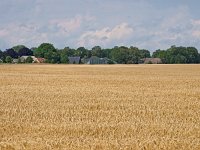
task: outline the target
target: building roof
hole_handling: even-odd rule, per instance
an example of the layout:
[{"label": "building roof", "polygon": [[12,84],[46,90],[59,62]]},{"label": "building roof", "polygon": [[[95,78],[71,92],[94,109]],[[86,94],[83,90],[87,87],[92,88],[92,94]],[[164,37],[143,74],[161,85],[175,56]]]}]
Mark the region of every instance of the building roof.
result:
[{"label": "building roof", "polygon": [[145,59],[142,59],[146,65],[148,63],[158,64],[162,63],[162,60],[159,58],[143,58]]},{"label": "building roof", "polygon": [[34,56],[21,56],[20,59],[21,62],[25,62],[28,57],[31,57],[33,60],[33,62],[38,62],[37,58]]},{"label": "building roof", "polygon": [[37,58],[38,62],[40,63],[44,63],[45,62],[45,58]]},{"label": "building roof", "polygon": [[68,57],[69,61],[69,64],[79,64],[80,60],[80,57]]},{"label": "building roof", "polygon": [[20,58],[28,59],[26,58],[31,57],[32,59],[36,59],[36,57],[34,56],[21,56]]},{"label": "building roof", "polygon": [[19,60],[17,59],[13,59],[12,62],[14,63],[18,63]]}]

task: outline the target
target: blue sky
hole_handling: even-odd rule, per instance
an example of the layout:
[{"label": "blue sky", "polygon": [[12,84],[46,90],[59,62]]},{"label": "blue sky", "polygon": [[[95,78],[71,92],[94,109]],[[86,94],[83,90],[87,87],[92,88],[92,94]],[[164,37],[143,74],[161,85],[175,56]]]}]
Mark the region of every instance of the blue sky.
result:
[{"label": "blue sky", "polygon": [[200,50],[200,9],[198,8],[200,5],[200,0],[127,0],[1,0],[0,7],[0,49],[4,50],[5,49],[20,44],[30,47],[36,47],[43,42],[49,42],[58,48],[63,48],[66,46],[77,48],[81,46],[88,48],[98,45],[104,48],[110,48],[116,45],[135,46],[153,51],[157,49],[164,49],[168,48],[172,45],[183,46],[194,46]]}]

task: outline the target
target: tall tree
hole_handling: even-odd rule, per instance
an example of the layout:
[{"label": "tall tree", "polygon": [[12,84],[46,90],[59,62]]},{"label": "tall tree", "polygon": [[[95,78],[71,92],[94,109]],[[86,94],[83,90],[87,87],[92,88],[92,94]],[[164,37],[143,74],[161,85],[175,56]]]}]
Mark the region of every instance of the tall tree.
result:
[{"label": "tall tree", "polygon": [[113,60],[121,64],[126,64],[127,62],[127,58],[128,54],[127,56],[128,48],[126,47],[114,47],[112,50],[111,55]]},{"label": "tall tree", "polygon": [[88,50],[84,48],[86,47],[79,47],[77,50],[79,54],[78,56],[80,56],[82,58],[87,56],[87,52]]},{"label": "tall tree", "polygon": [[12,49],[8,49],[4,52],[5,56],[9,56],[13,58],[18,58],[18,55],[16,51],[13,50],[15,49],[10,48]]},{"label": "tall tree", "polygon": [[28,48],[26,46],[22,45],[19,45],[15,46],[11,49],[13,49],[18,53],[20,49],[24,48]]},{"label": "tall tree", "polygon": [[8,63],[12,63],[12,57],[10,56],[6,56],[5,60],[7,64]]},{"label": "tall tree", "polygon": [[56,52],[56,50],[54,46],[52,45],[54,44],[46,43],[42,43],[35,51],[34,49],[34,54],[36,57],[40,57],[44,58],[45,54],[47,53],[51,53]]},{"label": "tall tree", "polygon": [[4,55],[3,54],[3,53],[0,49],[0,59],[2,59]]},{"label": "tall tree", "polygon": [[187,54],[186,59],[187,57],[187,63],[199,63],[199,55],[198,50],[194,47],[187,47],[186,50],[187,50]]},{"label": "tall tree", "polygon": [[104,57],[104,55],[103,51],[100,46],[94,46],[92,49],[92,55],[95,56],[100,57],[100,58]]},{"label": "tall tree", "polygon": [[150,51],[143,49],[139,51],[140,55],[140,58],[150,58],[151,56]]},{"label": "tall tree", "polygon": [[133,63],[134,64],[138,64],[141,56],[141,54],[140,50],[136,47],[131,46],[129,50],[128,51],[128,57],[127,62]]},{"label": "tall tree", "polygon": [[18,54],[18,56],[21,56],[19,57],[24,56],[32,56],[33,55],[33,51],[26,47],[19,49]]},{"label": "tall tree", "polygon": [[28,58],[27,56],[26,63],[33,63],[33,59],[30,55]]},{"label": "tall tree", "polygon": [[55,64],[56,63],[60,63],[60,56],[58,52],[57,51],[55,52],[50,51],[44,54],[44,58],[45,58],[47,63],[54,63]]},{"label": "tall tree", "polygon": [[69,62],[68,57],[68,50],[66,49],[64,49],[60,51],[60,62],[65,64]]}]

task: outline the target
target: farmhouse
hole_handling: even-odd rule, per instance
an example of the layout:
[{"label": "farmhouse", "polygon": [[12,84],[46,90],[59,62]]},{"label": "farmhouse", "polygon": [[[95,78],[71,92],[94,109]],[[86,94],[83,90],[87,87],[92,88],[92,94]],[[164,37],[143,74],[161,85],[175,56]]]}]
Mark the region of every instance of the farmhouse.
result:
[{"label": "farmhouse", "polygon": [[100,58],[96,56],[91,56],[93,57],[89,58],[87,64],[100,64]]},{"label": "farmhouse", "polygon": [[69,61],[69,64],[79,64],[80,62],[80,57],[68,57]]},{"label": "farmhouse", "polygon": [[37,58],[37,63],[45,63],[45,58]]},{"label": "farmhouse", "polygon": [[32,63],[44,63],[45,61],[45,59],[43,58],[37,58],[34,56],[22,56],[19,58],[21,63],[25,63],[27,58],[30,57],[34,60],[33,61]]},{"label": "farmhouse", "polygon": [[162,64],[162,60],[159,58],[143,58],[145,59],[141,59],[141,62],[145,64]]},{"label": "farmhouse", "polygon": [[109,64],[109,61],[112,61],[113,63],[117,63],[113,61],[105,57],[106,58],[100,58],[96,56],[93,56],[89,58],[84,58],[80,61],[82,61],[82,63],[87,64]]},{"label": "farmhouse", "polygon": [[19,62],[19,59],[13,59],[12,62],[13,63],[15,64]]}]

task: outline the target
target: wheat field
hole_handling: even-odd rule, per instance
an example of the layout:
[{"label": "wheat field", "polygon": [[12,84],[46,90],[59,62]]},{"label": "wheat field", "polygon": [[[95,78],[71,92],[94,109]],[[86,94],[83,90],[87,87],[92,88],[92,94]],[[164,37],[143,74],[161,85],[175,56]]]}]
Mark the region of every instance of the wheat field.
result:
[{"label": "wheat field", "polygon": [[114,150],[130,150],[128,149],[139,150],[172,149],[196,150],[200,150],[200,65],[101,65],[8,65],[0,65],[0,150],[43,150],[47,149],[64,150],[70,150],[74,149],[81,150],[97,149]]}]

